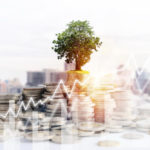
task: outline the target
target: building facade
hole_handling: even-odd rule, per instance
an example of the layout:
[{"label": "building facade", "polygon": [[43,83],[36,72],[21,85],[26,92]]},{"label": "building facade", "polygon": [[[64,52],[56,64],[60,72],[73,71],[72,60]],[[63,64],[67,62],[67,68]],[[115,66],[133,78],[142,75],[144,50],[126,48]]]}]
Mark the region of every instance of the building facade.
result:
[{"label": "building facade", "polygon": [[45,73],[42,71],[30,71],[28,72],[27,73],[27,86],[38,86],[45,83]]},{"label": "building facade", "polygon": [[50,77],[50,83],[57,83],[61,80],[63,80],[65,82],[67,78],[67,73],[65,72],[51,72]]},{"label": "building facade", "polygon": [[12,94],[17,93],[21,93],[22,91],[23,86],[19,80],[20,79],[14,78],[16,79],[10,80],[0,81],[0,93],[3,94],[1,93],[5,94],[4,93]]}]

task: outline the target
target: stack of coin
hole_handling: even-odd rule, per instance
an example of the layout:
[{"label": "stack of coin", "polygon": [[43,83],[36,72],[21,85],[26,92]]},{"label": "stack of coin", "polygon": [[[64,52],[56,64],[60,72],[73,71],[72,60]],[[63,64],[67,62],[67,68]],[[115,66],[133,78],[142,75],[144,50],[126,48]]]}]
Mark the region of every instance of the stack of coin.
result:
[{"label": "stack of coin", "polygon": [[2,120],[0,120],[0,135],[3,135],[4,129],[4,124]]},{"label": "stack of coin", "polygon": [[96,87],[100,90],[104,92],[108,92],[115,89],[117,85],[116,84],[114,78],[115,80],[115,76],[112,74],[108,74],[104,75],[104,76],[100,78],[100,80],[96,82],[97,87],[96,85]]},{"label": "stack of coin", "polygon": [[46,84],[45,87],[45,91],[43,95],[42,94],[44,100],[44,98],[49,98],[47,97],[51,98],[59,96],[67,97],[66,93],[67,94],[66,92],[68,91],[69,93],[68,89],[69,90],[67,86],[63,86],[58,84],[59,83],[52,83],[50,84]]},{"label": "stack of coin", "polygon": [[52,136],[53,134],[52,142],[58,143],[60,144],[64,144],[62,143],[67,144],[69,144],[77,142],[79,140],[78,135],[78,130],[75,125],[71,122],[67,121],[69,122],[66,122],[66,124],[58,127],[59,126],[53,127],[51,128]]},{"label": "stack of coin", "polygon": [[71,113],[72,119],[74,123],[76,123],[84,121],[86,122],[87,121],[93,121],[94,119],[94,105],[90,97],[82,93],[83,94],[78,94],[74,93],[72,96],[72,97],[69,102],[69,110]]},{"label": "stack of coin", "polygon": [[45,112],[46,110],[46,116],[53,117],[63,117],[67,118],[67,100],[64,96],[64,93],[61,86],[59,87],[57,87],[57,84],[47,84],[46,86],[46,90],[44,94],[43,95],[43,100],[47,100],[46,103],[46,107]]},{"label": "stack of coin", "polygon": [[44,113],[44,117],[39,120],[39,127],[40,125],[39,130],[41,131],[50,130],[51,129],[51,125],[50,122],[51,118],[45,116],[45,115]]},{"label": "stack of coin", "polygon": [[0,128],[1,128],[0,130],[3,131],[4,127],[4,125],[7,129],[10,128],[13,130],[17,129],[16,128],[17,118],[16,120],[14,115],[16,115],[17,111],[17,107],[16,107],[18,102],[20,98],[20,94],[1,94],[0,97],[0,118],[1,118],[3,123],[1,124],[2,126]]},{"label": "stack of coin", "polygon": [[30,141],[35,142],[45,141],[52,140],[54,136],[51,132],[45,131],[39,131],[35,132],[30,132],[26,134],[24,135],[26,136],[24,136],[26,140]]},{"label": "stack of coin", "polygon": [[15,113],[16,107],[16,105],[19,100],[20,96],[19,94],[1,94],[0,97],[0,115],[5,115],[9,108],[12,107],[14,107],[11,109],[15,109],[14,111]]},{"label": "stack of coin", "polygon": [[[52,127],[51,125],[51,131],[53,134],[54,135],[60,136],[67,135],[76,135],[71,132],[72,131],[74,130],[71,130],[75,128],[75,125],[66,121],[67,120],[63,120],[60,118],[54,118],[52,122],[51,123]],[[62,124],[60,127],[60,120],[61,119]]]},{"label": "stack of coin", "polygon": [[150,119],[148,120],[149,119],[145,120],[137,121],[136,126],[137,131],[149,133],[150,131]]},{"label": "stack of coin", "polygon": [[138,113],[137,120],[142,120],[146,119],[150,117],[150,104],[148,103],[146,103],[138,107],[137,108]]},{"label": "stack of coin", "polygon": [[120,145],[120,142],[118,141],[106,140],[102,140],[104,141],[99,141],[98,144],[98,146],[103,147],[115,147]]},{"label": "stack of coin", "polygon": [[52,131],[57,130],[62,130],[63,126],[64,127],[66,123],[66,118],[62,117],[51,117],[50,120],[51,129]]},{"label": "stack of coin", "polygon": [[132,133],[127,133],[122,136],[122,137],[126,139],[132,140],[141,139],[144,137],[142,134]]},{"label": "stack of coin", "polygon": [[134,99],[132,99],[132,95],[133,96],[129,90],[115,90],[117,91],[113,91],[111,94],[114,99],[116,103],[116,108],[114,110],[112,118],[112,122],[118,125],[120,125],[126,127],[130,126],[132,123],[132,122],[135,118],[134,114],[133,116],[134,104]]},{"label": "stack of coin", "polygon": [[11,120],[11,122],[9,121],[0,120],[0,141],[4,141],[9,139],[15,136],[16,136],[15,133],[16,130],[17,132],[16,127],[16,123],[15,121],[13,125]]},{"label": "stack of coin", "polygon": [[64,92],[61,86],[59,86],[55,83],[50,83],[52,84],[47,84],[45,88],[46,89],[43,95],[43,100],[47,101],[46,102],[45,105],[46,103],[45,113],[47,118],[50,118],[50,120],[49,122],[51,127],[51,131],[55,130],[55,127],[58,131],[56,132],[61,132],[61,127],[65,125],[67,117],[67,100],[64,95]]},{"label": "stack of coin", "polygon": [[78,131],[79,129],[78,135],[82,137],[87,136],[92,136],[97,135],[103,133],[103,132],[105,129],[105,125],[101,123],[93,122],[82,122],[78,124]]},{"label": "stack of coin", "polygon": [[[57,83],[52,83],[50,84],[46,84],[45,86],[45,90],[42,96],[43,98],[44,99],[45,99],[49,97],[49,98],[53,96],[54,95],[56,90],[57,90],[57,86],[58,86]],[[59,90],[60,92],[60,87],[58,87],[58,92]]]},{"label": "stack of coin", "polygon": [[54,135],[52,139],[52,142],[60,144],[73,144],[79,141],[79,138],[77,136],[69,135],[64,135],[62,136],[58,135]]},{"label": "stack of coin", "polygon": [[2,141],[5,137],[6,129],[10,128],[9,127],[9,124],[6,120],[4,121],[5,120],[0,120],[0,138]]},{"label": "stack of coin", "polygon": [[97,89],[97,91],[96,89],[92,96],[93,101],[95,104],[94,111],[95,117],[95,121],[97,122],[104,123],[104,122],[106,123],[109,118],[110,120],[111,114],[111,112],[114,106],[114,103],[111,98],[109,93],[107,92],[102,91]]},{"label": "stack of coin", "polygon": [[146,93],[142,95],[142,97],[145,101],[150,102],[150,95]]},{"label": "stack of coin", "polygon": [[21,114],[20,117],[21,120],[18,125],[18,130],[19,128],[20,132],[24,133],[24,134],[25,139],[32,141],[40,141],[51,140],[52,136],[53,138],[51,131],[50,133],[51,128],[50,119],[49,117],[45,117],[45,114],[43,112],[33,111],[34,112],[29,111],[28,112]]},{"label": "stack of coin", "polygon": [[122,125],[119,125],[115,123],[111,122],[110,123],[106,125],[106,130],[104,131],[111,133],[119,133],[123,131],[123,129]]},{"label": "stack of coin", "polygon": [[[43,92],[44,88],[42,87],[26,87],[28,88],[24,88],[22,93],[23,95],[23,100],[26,105],[31,98],[35,101],[35,103],[41,99],[41,96]],[[33,109],[35,109],[35,107],[33,106],[30,107]]]},{"label": "stack of coin", "polygon": [[22,132],[31,132],[41,130],[48,130],[50,129],[49,120],[50,119],[45,118],[45,114],[41,112],[33,111],[30,111],[20,114],[19,119],[20,117],[20,123],[19,121],[18,129]]}]

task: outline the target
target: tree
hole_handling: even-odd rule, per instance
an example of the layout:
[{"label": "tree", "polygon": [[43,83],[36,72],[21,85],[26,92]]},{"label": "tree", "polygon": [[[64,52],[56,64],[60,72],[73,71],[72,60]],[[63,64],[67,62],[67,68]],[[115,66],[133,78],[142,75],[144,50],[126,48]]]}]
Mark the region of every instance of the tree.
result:
[{"label": "tree", "polygon": [[90,57],[93,52],[93,51],[97,51],[97,47],[100,47],[102,43],[99,38],[94,36],[93,28],[90,26],[88,21],[83,21],[77,20],[79,21],[73,21],[66,26],[68,27],[66,30],[61,33],[56,34],[57,38],[58,39],[53,41],[54,46],[52,48],[57,54],[58,52],[58,59],[62,59],[64,56],[65,58],[66,63],[70,63],[75,62],[76,64],[76,70],[81,70],[81,66],[85,65],[90,59]]}]

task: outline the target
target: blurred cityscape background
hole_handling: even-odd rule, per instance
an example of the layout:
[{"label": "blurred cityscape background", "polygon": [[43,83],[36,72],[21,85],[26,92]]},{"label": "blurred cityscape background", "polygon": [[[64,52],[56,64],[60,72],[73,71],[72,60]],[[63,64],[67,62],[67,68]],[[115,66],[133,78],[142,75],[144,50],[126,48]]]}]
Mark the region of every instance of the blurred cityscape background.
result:
[{"label": "blurred cityscape background", "polygon": [[38,71],[27,71],[26,76],[26,83],[25,85],[21,83],[20,79],[16,78],[15,78],[11,80],[0,80],[0,93],[21,93],[24,86],[30,87],[34,87],[39,86],[44,84],[53,83],[57,83],[61,78],[64,82],[66,80],[67,74],[66,72],[70,70],[74,70],[75,68],[75,64],[73,63],[70,64],[64,63],[64,71],[62,71],[51,69],[45,69]]},{"label": "blurred cityscape background", "polygon": [[[8,93],[9,94],[17,93],[21,93],[24,86],[25,87],[34,87],[41,86],[44,84],[54,83],[58,83],[61,79],[62,80],[65,82],[67,78],[67,71],[76,69],[75,68],[75,64],[73,63],[70,64],[64,63],[64,67],[63,71],[52,69],[51,68],[47,69],[40,70],[36,71],[27,71],[26,74],[26,82],[24,85],[19,78],[15,78],[11,80],[0,80],[0,94]],[[138,67],[136,70],[125,68],[123,67],[126,67],[122,64],[120,64],[116,69],[116,70],[115,74],[109,74],[109,79],[111,75],[114,79],[114,75],[115,77],[114,83],[122,87],[129,89],[131,89],[132,92],[136,94],[150,94],[150,72],[143,67],[143,68]]]}]

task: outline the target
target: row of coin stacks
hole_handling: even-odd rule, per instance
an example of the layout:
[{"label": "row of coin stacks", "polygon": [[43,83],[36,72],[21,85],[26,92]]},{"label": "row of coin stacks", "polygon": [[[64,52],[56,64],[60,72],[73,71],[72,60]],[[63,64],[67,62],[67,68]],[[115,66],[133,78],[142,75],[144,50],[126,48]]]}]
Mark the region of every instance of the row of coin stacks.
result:
[{"label": "row of coin stacks", "polygon": [[113,114],[111,127],[113,126],[116,128],[112,131],[111,129],[111,132],[120,132],[124,130],[126,128],[133,128],[138,131],[140,132],[149,133],[150,129],[150,118],[149,120],[150,114],[150,105],[146,102],[144,101],[143,97],[142,97],[140,105],[136,105],[137,101],[139,101],[139,98],[133,95],[130,90],[120,90],[120,89],[111,93],[112,97],[115,99],[116,103],[116,107]]},{"label": "row of coin stacks", "polygon": [[100,86],[97,91],[96,89],[94,92],[93,100],[95,103],[95,120],[98,122],[105,122],[106,126],[106,131],[113,133],[114,132],[119,132],[123,131],[124,127],[130,126],[134,125],[132,124],[135,118],[135,115],[133,114],[134,106],[134,100],[132,92],[130,90],[126,90],[116,87],[118,86],[113,83],[113,80],[109,81],[108,81],[106,77],[105,80],[101,81]]},{"label": "row of coin stacks", "polygon": [[[46,141],[46,139],[49,140],[49,139],[53,134],[54,136],[54,130],[57,129],[55,128],[60,129],[66,124],[66,120],[62,117],[52,117],[52,118],[45,116],[45,113],[41,112],[33,111],[29,111],[25,113],[23,113],[20,117],[20,121],[18,125],[18,130],[19,128],[20,133],[23,133],[26,139],[31,140],[32,140],[32,138],[36,140],[36,138],[40,138],[38,136],[42,135],[42,134],[46,136],[47,137],[43,137]],[[37,134],[37,137],[34,137],[35,134]],[[47,135],[46,133],[47,131]]]},{"label": "row of coin stacks", "polygon": [[[88,94],[85,89],[78,86],[79,87],[73,91],[71,98],[67,96],[67,94],[71,94],[68,89],[66,90],[70,93],[65,93],[65,91],[62,87],[56,91],[53,90],[57,88],[57,85],[52,85],[48,84],[50,85],[46,85],[46,90],[44,94],[43,93],[43,98],[47,98],[49,96],[53,96],[54,91],[55,93],[55,98],[54,96],[52,101],[50,98],[50,102],[46,105],[46,114],[49,115],[54,111],[54,109],[60,100],[63,102],[68,102],[66,103],[65,103],[66,109],[71,116],[71,119],[69,116],[65,123],[62,119],[63,111],[58,107],[61,111],[57,111],[56,111],[55,115],[59,118],[57,120],[59,123],[59,127],[55,121],[55,124],[51,130],[54,136],[52,139],[53,142],[60,143],[68,143],[78,141],[78,136],[81,137],[91,136],[97,134],[101,133],[104,129],[103,125],[94,124],[94,105]],[[88,127],[87,131],[83,130],[84,126]],[[62,123],[64,122],[65,124],[61,124],[61,127],[60,125],[61,121]],[[95,130],[93,130],[93,125],[95,128]],[[53,116],[54,120],[56,120],[55,116],[54,118]],[[61,112],[61,117],[58,116],[60,116],[60,112]],[[82,124],[83,122],[87,124]]]},{"label": "row of coin stacks", "polygon": [[[115,132],[119,132],[123,131],[124,127],[130,126],[133,120],[134,120],[134,116],[132,114],[133,107],[132,102],[132,97],[130,92],[126,90],[114,90],[114,87],[110,84],[105,82],[100,84],[99,88],[95,89],[91,96],[85,88],[79,88],[74,91],[70,97],[66,94],[70,94],[68,87],[67,89],[69,93],[67,93],[63,86],[58,87],[56,83],[45,85],[45,88],[25,88],[23,91],[23,99],[26,105],[31,96],[37,102],[39,98],[43,101],[46,101],[42,111],[41,111],[40,107],[29,109],[25,112],[20,113],[17,126],[20,132],[27,140],[34,141],[39,141],[50,140],[56,143],[73,143],[77,141],[82,137],[86,137],[90,136],[99,135],[106,131],[111,133]],[[137,129],[144,131],[149,131],[149,123],[147,125],[142,122],[137,122]],[[147,110],[140,108],[139,111],[141,115],[145,114],[149,115],[149,110]],[[0,98],[2,106],[8,105],[6,98]],[[0,126],[0,134],[4,130]],[[17,100],[14,102],[17,103]],[[15,97],[12,98],[15,99]],[[70,114],[70,116],[67,115]]]},{"label": "row of coin stacks", "polygon": [[[66,100],[63,95],[63,93],[60,86],[56,92],[55,91],[57,87],[57,84],[53,83],[54,84],[49,84],[45,85],[45,88],[26,88],[23,90],[23,94],[25,99],[23,99],[26,104],[27,104],[30,98],[32,97],[36,103],[40,98],[44,103],[45,100],[45,104],[42,106],[36,108],[37,109],[31,108],[33,109],[28,109],[28,111],[23,113],[22,114],[20,117],[19,130],[25,134],[25,138],[29,140],[34,139],[36,140],[36,138],[47,139],[51,137],[50,133],[55,127],[59,128],[66,123],[66,119],[67,113],[66,111],[64,115],[64,113],[61,109],[63,108],[60,106],[63,106],[64,110],[67,110],[66,105]],[[34,136],[37,131],[39,133],[37,134],[40,136],[34,137]],[[38,137],[41,136],[43,136],[41,135],[45,135],[45,137]],[[41,109],[40,109],[42,107],[42,112]]]},{"label": "row of coin stacks", "polygon": [[[101,88],[101,90],[97,89],[92,99],[94,100],[95,98],[95,103],[96,107],[88,100],[90,100],[87,93],[85,91],[80,93],[73,93],[72,98],[73,99],[69,99],[68,105],[65,107],[72,106],[72,101],[78,100],[77,101],[76,106],[75,104],[73,108],[67,110],[71,111],[71,114],[73,122],[77,122],[76,126],[71,125],[73,124],[68,123],[67,119],[63,117],[59,117],[61,113],[56,111],[56,116],[53,117],[53,121],[48,120],[49,116],[52,112],[53,111],[48,112],[47,110],[53,108],[53,106],[51,106],[51,98],[49,103],[45,105],[49,105],[46,109],[47,112],[46,111],[47,116],[44,116],[48,119],[45,119],[47,120],[41,119],[42,124],[43,123],[47,125],[45,126],[39,123],[40,125],[40,132],[36,133],[34,129],[26,134],[25,135],[26,139],[31,140],[46,140],[48,139],[54,141],[52,142],[61,143],[70,143],[74,142],[78,140],[77,136],[82,137],[93,136],[98,133],[102,133],[104,130],[112,133],[115,132],[119,132],[123,131],[123,127],[126,127],[129,122],[127,122],[133,119],[131,116],[121,115],[127,112],[123,109],[123,112],[115,112],[122,109],[121,105],[126,105],[130,106],[128,102],[131,95],[126,96],[129,91],[123,92],[122,94],[118,93],[121,91],[122,93],[122,90],[118,91],[115,91],[111,92],[111,96],[116,100],[114,101],[120,101],[116,103],[116,107],[112,116],[108,116],[110,120],[107,125],[106,127],[102,124],[99,123],[97,124],[92,121],[84,119],[85,115],[79,115],[77,114],[82,114],[81,112],[87,111],[88,109],[88,111],[92,108],[86,107],[84,107],[90,104],[94,107],[94,113],[96,114],[97,109],[99,109],[107,103],[108,103],[106,108],[110,108],[111,103],[110,92],[108,93],[105,87],[105,90]],[[144,131],[148,131],[149,127],[144,124],[138,123],[136,128]],[[98,115],[98,117],[102,118],[102,120],[97,120],[97,122],[106,122],[106,115],[101,116],[102,115]],[[59,99],[63,94],[58,90],[56,93],[56,99]],[[43,94],[44,100],[47,96],[44,95],[50,88],[48,87],[44,94]],[[120,97],[118,98],[114,96],[119,96],[119,95],[123,97],[123,99]],[[127,109],[129,114],[129,112],[131,109]],[[48,122],[51,125],[47,126]],[[81,107],[82,103],[83,101],[83,107]],[[99,105],[97,104],[100,104],[100,108],[98,107]],[[123,125],[119,123],[124,123]],[[77,113],[78,111],[81,113]],[[49,114],[48,116],[47,111]],[[35,124],[34,127],[36,127]],[[48,95],[51,96],[53,95]],[[55,102],[55,97],[54,100]],[[63,140],[62,138],[63,135]],[[105,113],[106,114],[106,110]],[[48,129],[48,133],[47,132]]]}]

